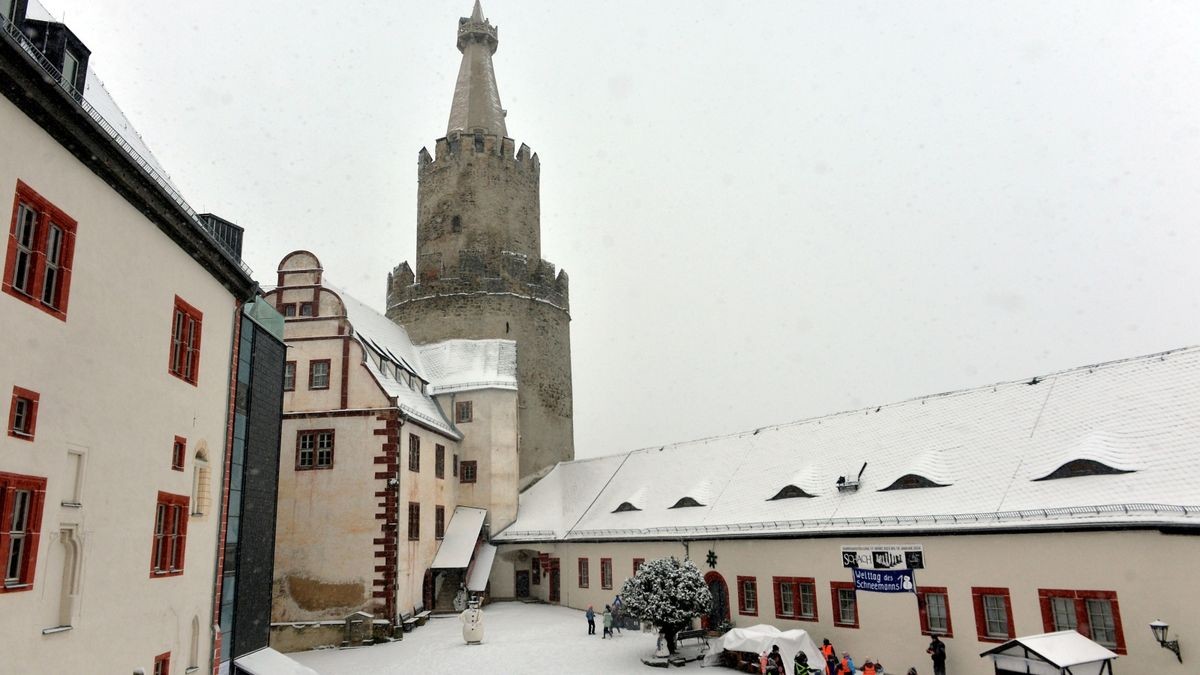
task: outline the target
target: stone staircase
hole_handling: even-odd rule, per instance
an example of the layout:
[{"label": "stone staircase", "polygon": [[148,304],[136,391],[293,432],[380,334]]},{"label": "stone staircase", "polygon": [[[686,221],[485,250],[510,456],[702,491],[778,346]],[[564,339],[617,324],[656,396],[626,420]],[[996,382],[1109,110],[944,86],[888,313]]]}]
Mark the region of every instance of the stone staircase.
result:
[{"label": "stone staircase", "polygon": [[454,606],[454,599],[460,587],[464,582],[463,570],[447,570],[443,576],[439,591],[435,599],[431,614],[455,614],[459,612]]}]

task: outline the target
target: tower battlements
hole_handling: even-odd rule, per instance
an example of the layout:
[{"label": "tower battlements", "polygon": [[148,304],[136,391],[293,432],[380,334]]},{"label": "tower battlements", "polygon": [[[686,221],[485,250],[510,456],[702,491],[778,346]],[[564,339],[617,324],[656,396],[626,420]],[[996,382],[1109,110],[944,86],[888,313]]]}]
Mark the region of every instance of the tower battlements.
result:
[{"label": "tower battlements", "polygon": [[418,154],[418,179],[429,171],[441,170],[449,163],[455,163],[477,161],[487,161],[490,157],[501,161],[514,170],[540,174],[540,159],[524,142],[517,149],[513,139],[483,132],[468,133],[462,132],[454,132],[435,141],[433,156],[425,147]]},{"label": "tower battlements", "polygon": [[407,261],[400,263],[387,277],[387,306],[389,310],[409,302],[445,295],[511,295],[550,304],[569,313],[569,278],[565,270],[556,270],[554,263],[541,259],[531,259],[516,252],[504,251],[494,256],[475,251],[460,251],[455,267],[448,273],[439,267],[432,266],[422,269],[419,262],[416,274]]}]

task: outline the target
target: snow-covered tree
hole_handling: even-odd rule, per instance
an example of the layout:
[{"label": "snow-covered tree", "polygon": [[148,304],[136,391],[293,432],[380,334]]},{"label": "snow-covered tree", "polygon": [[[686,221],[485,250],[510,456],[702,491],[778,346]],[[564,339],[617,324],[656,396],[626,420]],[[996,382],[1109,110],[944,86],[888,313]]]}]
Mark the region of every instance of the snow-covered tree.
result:
[{"label": "snow-covered tree", "polygon": [[712,605],[712,596],[698,568],[689,560],[680,561],[673,557],[650,560],[643,564],[635,576],[626,580],[622,588],[622,600],[625,612],[644,621],[649,621],[664,631],[670,653],[675,653],[675,634],[689,624],[692,618],[710,612]]}]

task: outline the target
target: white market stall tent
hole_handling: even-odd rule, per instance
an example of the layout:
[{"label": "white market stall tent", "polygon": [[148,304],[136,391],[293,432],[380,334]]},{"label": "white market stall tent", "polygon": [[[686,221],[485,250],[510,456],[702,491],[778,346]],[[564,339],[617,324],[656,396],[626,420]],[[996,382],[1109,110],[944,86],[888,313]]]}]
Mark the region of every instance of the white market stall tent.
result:
[{"label": "white market stall tent", "polygon": [[748,652],[755,654],[771,651],[773,645],[778,645],[786,666],[785,671],[788,675],[792,675],[792,669],[795,655],[801,651],[808,655],[809,663],[815,668],[824,663],[820,648],[804,629],[781,631],[773,625],[760,624],[750,627],[732,629],[714,642],[713,654],[719,654],[722,650]]},{"label": "white market stall tent", "polygon": [[1113,675],[1112,661],[1119,655],[1075,631],[1069,630],[1015,638],[981,654],[981,657],[992,657],[996,675]]}]

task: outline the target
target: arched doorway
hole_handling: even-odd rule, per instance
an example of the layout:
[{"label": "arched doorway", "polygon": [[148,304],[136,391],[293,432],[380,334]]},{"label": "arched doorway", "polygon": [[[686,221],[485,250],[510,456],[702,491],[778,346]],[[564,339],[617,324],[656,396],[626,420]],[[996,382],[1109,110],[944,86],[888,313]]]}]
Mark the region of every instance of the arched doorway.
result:
[{"label": "arched doorway", "polygon": [[714,630],[730,619],[728,586],[722,576],[714,570],[705,575],[704,579],[713,599],[712,608],[708,614],[701,617],[701,627],[706,630]]}]

